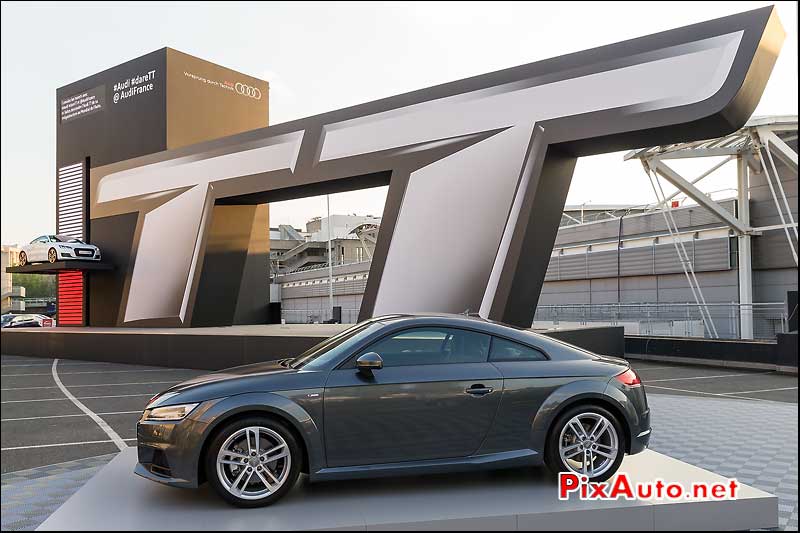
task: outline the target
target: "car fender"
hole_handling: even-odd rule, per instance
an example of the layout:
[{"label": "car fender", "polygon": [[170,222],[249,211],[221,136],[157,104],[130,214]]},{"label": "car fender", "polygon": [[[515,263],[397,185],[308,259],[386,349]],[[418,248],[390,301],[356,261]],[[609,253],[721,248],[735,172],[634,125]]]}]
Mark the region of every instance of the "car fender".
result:
[{"label": "car fender", "polygon": [[578,379],[565,384],[551,392],[541,405],[533,420],[531,431],[531,436],[534,449],[544,451],[548,433],[559,414],[576,403],[588,400],[598,399],[614,405],[621,412],[629,416],[624,406],[620,403],[618,398],[606,394],[608,379]]},{"label": "car fender", "polygon": [[[247,412],[259,412],[275,415],[289,422],[303,440],[308,456],[308,468],[311,473],[324,467],[324,450],[321,432],[311,415],[302,407],[280,393],[268,392],[254,392],[230,396],[215,402],[198,417],[197,422],[206,424],[202,439],[204,447],[211,433],[227,420],[239,414]],[[197,454],[197,460],[202,461],[199,448]]]}]

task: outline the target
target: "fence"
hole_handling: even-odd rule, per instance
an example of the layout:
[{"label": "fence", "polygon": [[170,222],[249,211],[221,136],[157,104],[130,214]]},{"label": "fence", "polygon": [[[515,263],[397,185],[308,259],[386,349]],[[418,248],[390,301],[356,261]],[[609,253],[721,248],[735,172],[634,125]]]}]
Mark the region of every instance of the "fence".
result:
[{"label": "fence", "polygon": [[[331,318],[331,308],[323,309],[318,308],[314,309],[281,309],[281,318],[287,323],[322,323]],[[358,322],[359,308],[348,309],[342,308],[342,323],[346,324]]]},{"label": "fence", "polygon": [[[656,335],[686,337],[711,337],[710,330],[697,304],[687,303],[657,303],[626,304],[611,303],[607,304],[578,304],[542,305],[537,307],[533,327],[544,327],[578,325],[624,325],[626,335]],[[725,304],[707,304],[707,307],[720,339],[741,339],[741,316],[751,314],[753,322],[753,339],[775,340],[777,333],[787,332],[787,317],[783,303]]]}]

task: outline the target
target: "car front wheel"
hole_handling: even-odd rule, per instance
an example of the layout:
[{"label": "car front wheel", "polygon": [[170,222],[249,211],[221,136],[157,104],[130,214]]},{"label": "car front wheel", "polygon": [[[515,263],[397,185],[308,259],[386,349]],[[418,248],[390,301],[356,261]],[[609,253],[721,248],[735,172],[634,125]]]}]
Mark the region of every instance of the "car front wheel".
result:
[{"label": "car front wheel", "polygon": [[26,253],[24,252],[20,252],[19,257],[19,261],[18,259],[19,266],[26,266],[28,262]]},{"label": "car front wheel", "polygon": [[626,446],[625,435],[617,418],[610,411],[598,406],[582,405],[568,410],[560,416],[550,431],[546,449],[546,464],[554,472],[571,472],[587,476],[591,482],[605,481],[615,474],[624,458]]},{"label": "car front wheel", "polygon": [[58,258],[56,250],[54,248],[50,248],[48,252],[48,260],[51,264],[56,262]]},{"label": "car front wheel", "polygon": [[291,431],[280,422],[268,418],[254,417],[235,421],[216,433],[208,447],[205,459],[206,476],[214,489],[224,500],[236,506],[249,508],[270,505],[285,495],[297,481],[302,465],[302,456],[299,445]]}]

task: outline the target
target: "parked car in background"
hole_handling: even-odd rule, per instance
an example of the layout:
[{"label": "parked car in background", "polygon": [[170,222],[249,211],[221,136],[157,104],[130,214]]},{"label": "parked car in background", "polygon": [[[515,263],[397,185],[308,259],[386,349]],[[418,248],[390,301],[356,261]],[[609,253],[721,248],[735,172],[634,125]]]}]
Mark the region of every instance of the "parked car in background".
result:
[{"label": "parked car in background", "polygon": [[54,327],[55,324],[53,319],[44,315],[34,314],[22,314],[18,315],[3,315],[2,328],[13,328],[36,327]]},{"label": "parked car in background", "polygon": [[101,261],[101,253],[98,247],[87,243],[79,239],[63,235],[46,235],[36,238],[27,245],[23,246],[19,254],[19,266],[33,263],[46,262],[53,263],[63,260],[80,260]]},{"label": "parked car in background", "polygon": [[626,360],[594,354],[551,338],[477,318],[448,315],[393,315],[366,320],[323,342],[295,358],[238,367],[194,378],[151,398],[137,426],[138,462],[134,472],[151,480],[178,487],[195,487],[207,480],[223,499],[240,507],[270,505],[289,491],[302,471],[313,481],[516,467],[545,464],[554,472],[571,471],[600,482],[615,474],[625,455],[639,453],[647,447],[650,436],[650,413],[642,384]]}]

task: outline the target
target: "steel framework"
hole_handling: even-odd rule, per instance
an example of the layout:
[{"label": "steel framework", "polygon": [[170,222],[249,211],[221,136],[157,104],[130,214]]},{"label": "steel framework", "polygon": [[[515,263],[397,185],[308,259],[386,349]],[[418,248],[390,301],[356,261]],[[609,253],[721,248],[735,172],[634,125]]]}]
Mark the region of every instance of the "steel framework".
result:
[{"label": "steel framework", "polygon": [[[798,153],[787,144],[797,139],[798,121],[796,116],[772,116],[751,118],[744,127],[729,135],[715,139],[650,147],[626,153],[625,160],[638,159],[642,164],[655,194],[656,202],[653,207],[661,210],[697,305],[712,335],[717,338],[717,332],[691,261],[685,251],[669,206],[671,200],[682,193],[707,209],[728,226],[737,238],[739,250],[738,272],[739,276],[739,302],[742,306],[740,317],[741,338],[753,339],[752,292],[752,248],[751,237],[769,230],[782,229],[788,241],[788,246],[797,267],[798,255],[796,242],[798,235],[797,224],[775,164],[776,157],[797,177],[798,165]],[[737,212],[732,214],[699,188],[698,183],[732,161],[737,161]],[[765,227],[751,226],[749,180],[751,172],[763,172],[781,224]],[[665,162],[669,160],[703,157],[725,157],[694,179],[687,179]],[[662,178],[677,188],[676,192],[666,195],[661,184]]]}]

